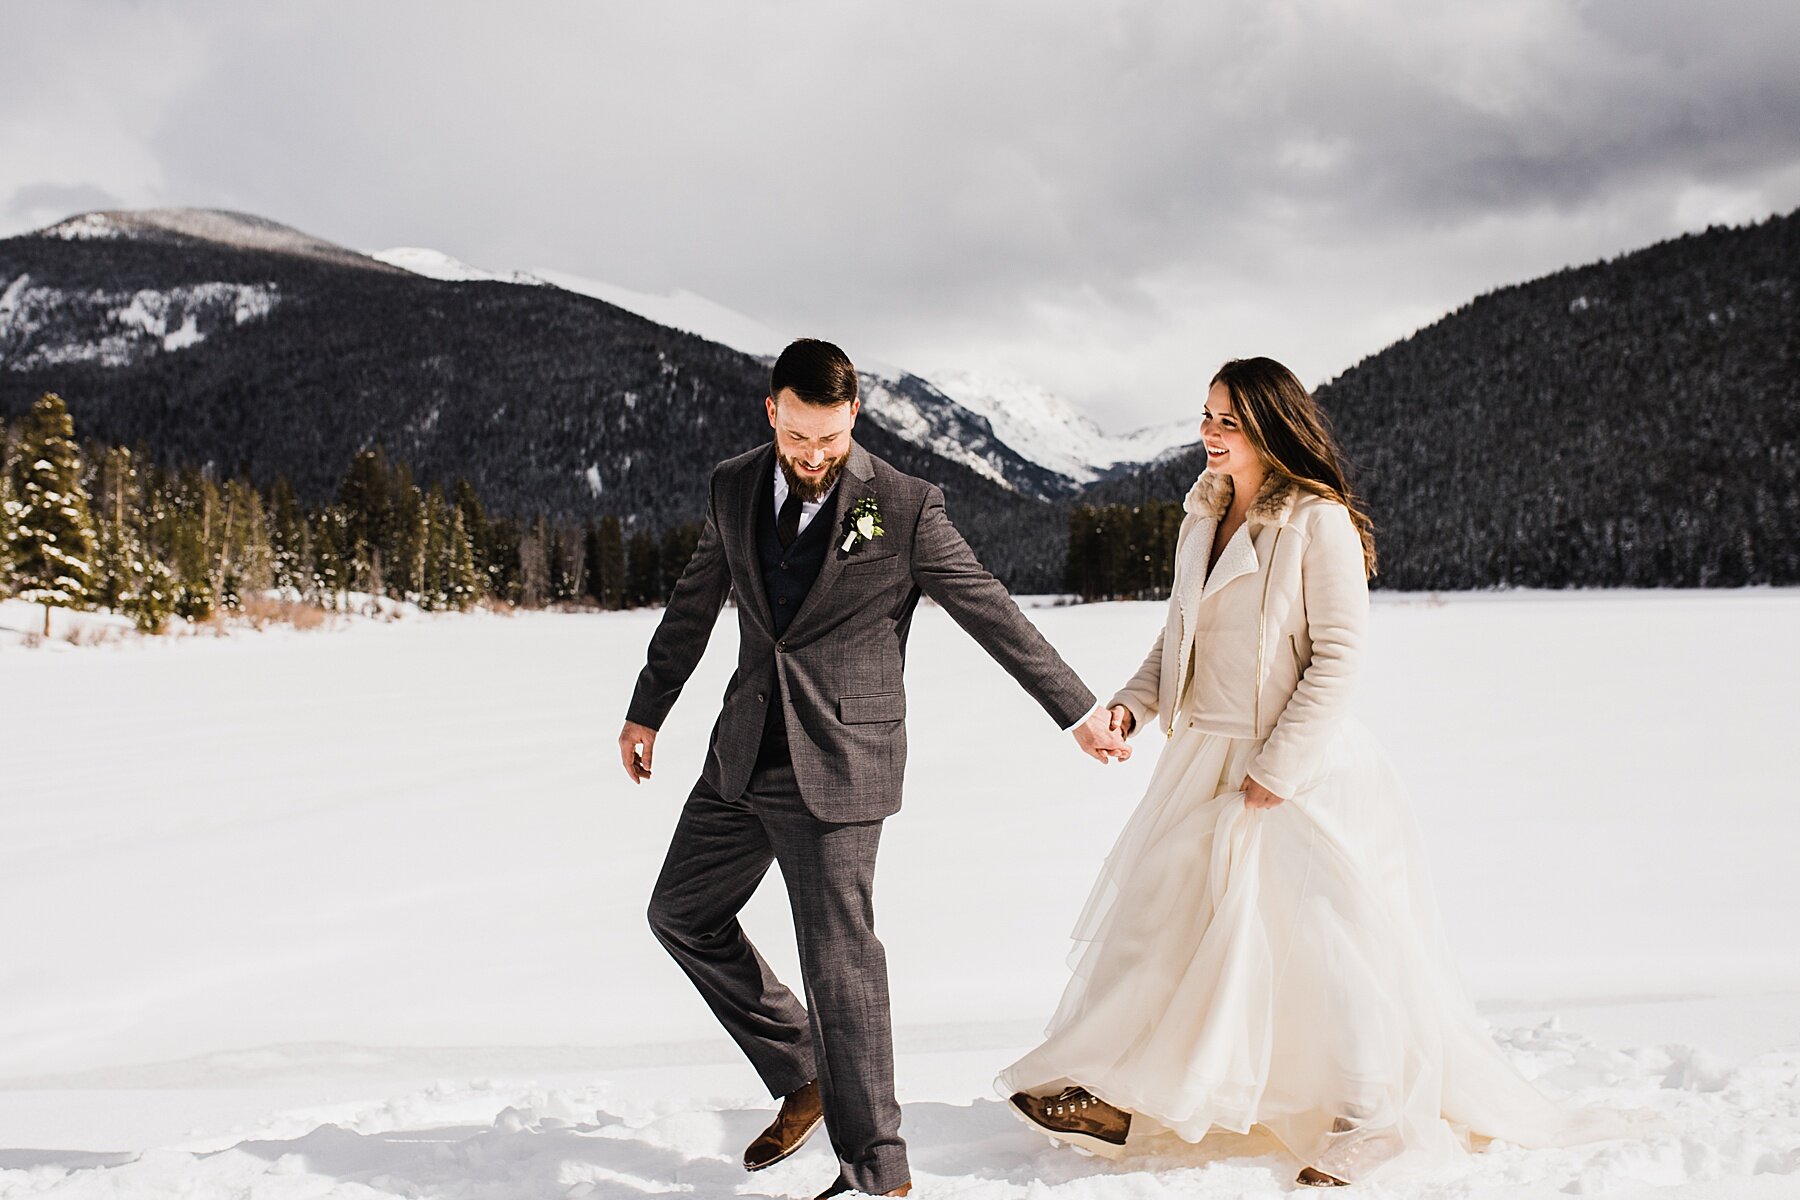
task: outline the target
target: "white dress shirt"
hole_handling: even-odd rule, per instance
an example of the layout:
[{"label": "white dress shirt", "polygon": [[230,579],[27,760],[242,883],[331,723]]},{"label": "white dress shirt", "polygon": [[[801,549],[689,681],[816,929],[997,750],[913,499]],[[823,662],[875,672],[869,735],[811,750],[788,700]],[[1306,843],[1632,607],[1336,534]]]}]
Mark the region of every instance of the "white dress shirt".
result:
[{"label": "white dress shirt", "polygon": [[[813,518],[831,499],[839,482],[835,480],[831,488],[821,499],[803,501],[796,536],[807,527]],[[777,519],[790,491],[789,484],[778,459],[774,468],[774,508]]]}]

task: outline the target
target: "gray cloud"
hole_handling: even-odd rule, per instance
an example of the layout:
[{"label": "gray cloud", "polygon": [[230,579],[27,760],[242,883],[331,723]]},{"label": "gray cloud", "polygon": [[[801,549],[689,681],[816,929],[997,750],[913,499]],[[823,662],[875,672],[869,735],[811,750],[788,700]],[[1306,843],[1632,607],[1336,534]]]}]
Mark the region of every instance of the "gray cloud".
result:
[{"label": "gray cloud", "polygon": [[[1316,383],[1482,290],[1720,220],[1747,220],[1800,202],[1800,8],[1774,0],[1696,6],[1667,0],[1450,6],[1416,0],[1177,3],[674,3],[651,6],[548,5],[64,6],[23,31],[39,76],[0,85],[0,193],[15,196],[0,217],[18,223],[26,188],[89,186],[132,202],[245,208],[353,245],[428,244],[490,268],[555,266],[645,290],[691,289],[787,330],[834,337],[862,359],[1028,374],[1088,405],[1106,425],[1126,427],[1197,408],[1196,381],[1228,354],[1275,353]],[[63,64],[81,64],[80,88],[61,109],[38,100]]]}]

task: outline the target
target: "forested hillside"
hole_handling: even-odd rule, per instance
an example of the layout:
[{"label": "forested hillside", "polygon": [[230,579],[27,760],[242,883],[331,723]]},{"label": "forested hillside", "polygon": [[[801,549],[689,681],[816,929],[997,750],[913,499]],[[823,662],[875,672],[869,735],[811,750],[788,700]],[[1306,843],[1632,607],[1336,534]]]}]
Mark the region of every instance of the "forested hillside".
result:
[{"label": "forested hillside", "polygon": [[[1383,587],[1413,590],[1489,587],[1728,586],[1800,581],[1800,213],[1741,228],[1717,228],[1482,296],[1421,331],[1358,364],[1317,391],[1341,437],[1376,523]],[[1091,488],[1082,499],[1094,505],[1181,498],[1204,462],[1200,451]]]},{"label": "forested hillside", "polygon": [[[81,225],[73,235],[39,234],[0,241],[0,417],[18,418],[44,392],[61,394],[85,439],[147,448],[158,465],[204,467],[266,487],[285,476],[303,505],[330,500],[352,455],[375,447],[410,466],[421,486],[469,481],[494,515],[585,525],[613,514],[632,531],[657,535],[697,517],[711,466],[769,437],[762,406],[767,369],[754,358],[559,288],[425,279],[334,247],[311,254],[226,242],[152,226],[90,236]],[[865,420],[857,435],[871,451],[944,487],[953,513],[990,566],[1017,588],[1036,591],[1057,585],[1065,552],[1052,509]]]}]

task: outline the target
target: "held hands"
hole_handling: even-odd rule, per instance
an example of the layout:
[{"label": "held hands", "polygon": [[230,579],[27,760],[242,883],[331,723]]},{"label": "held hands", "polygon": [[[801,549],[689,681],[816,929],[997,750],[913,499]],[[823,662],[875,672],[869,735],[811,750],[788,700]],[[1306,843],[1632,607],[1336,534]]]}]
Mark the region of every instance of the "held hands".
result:
[{"label": "held hands", "polygon": [[627,774],[635,784],[651,779],[652,756],[657,730],[627,720],[618,739],[622,762]]},{"label": "held hands", "polygon": [[1270,809],[1283,803],[1286,798],[1276,795],[1247,774],[1243,781],[1241,789],[1244,793],[1246,807],[1252,809]]},{"label": "held hands", "polygon": [[[1113,760],[1126,761],[1131,755],[1131,749],[1125,739],[1128,726],[1122,725],[1118,714],[1121,710],[1119,705],[1112,709],[1097,709],[1071,731],[1083,752],[1105,763]],[[1125,720],[1131,719],[1127,710]]]}]

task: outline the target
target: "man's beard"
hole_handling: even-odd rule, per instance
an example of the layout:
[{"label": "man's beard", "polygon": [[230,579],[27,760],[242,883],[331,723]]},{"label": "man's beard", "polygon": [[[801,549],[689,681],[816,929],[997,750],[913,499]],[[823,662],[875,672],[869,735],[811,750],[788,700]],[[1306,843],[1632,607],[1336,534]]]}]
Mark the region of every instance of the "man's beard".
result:
[{"label": "man's beard", "polygon": [[778,450],[777,455],[779,465],[791,491],[799,495],[802,502],[811,502],[820,500],[831,490],[848,459],[848,453],[831,461],[822,475],[808,477],[802,475],[792,460]]}]

